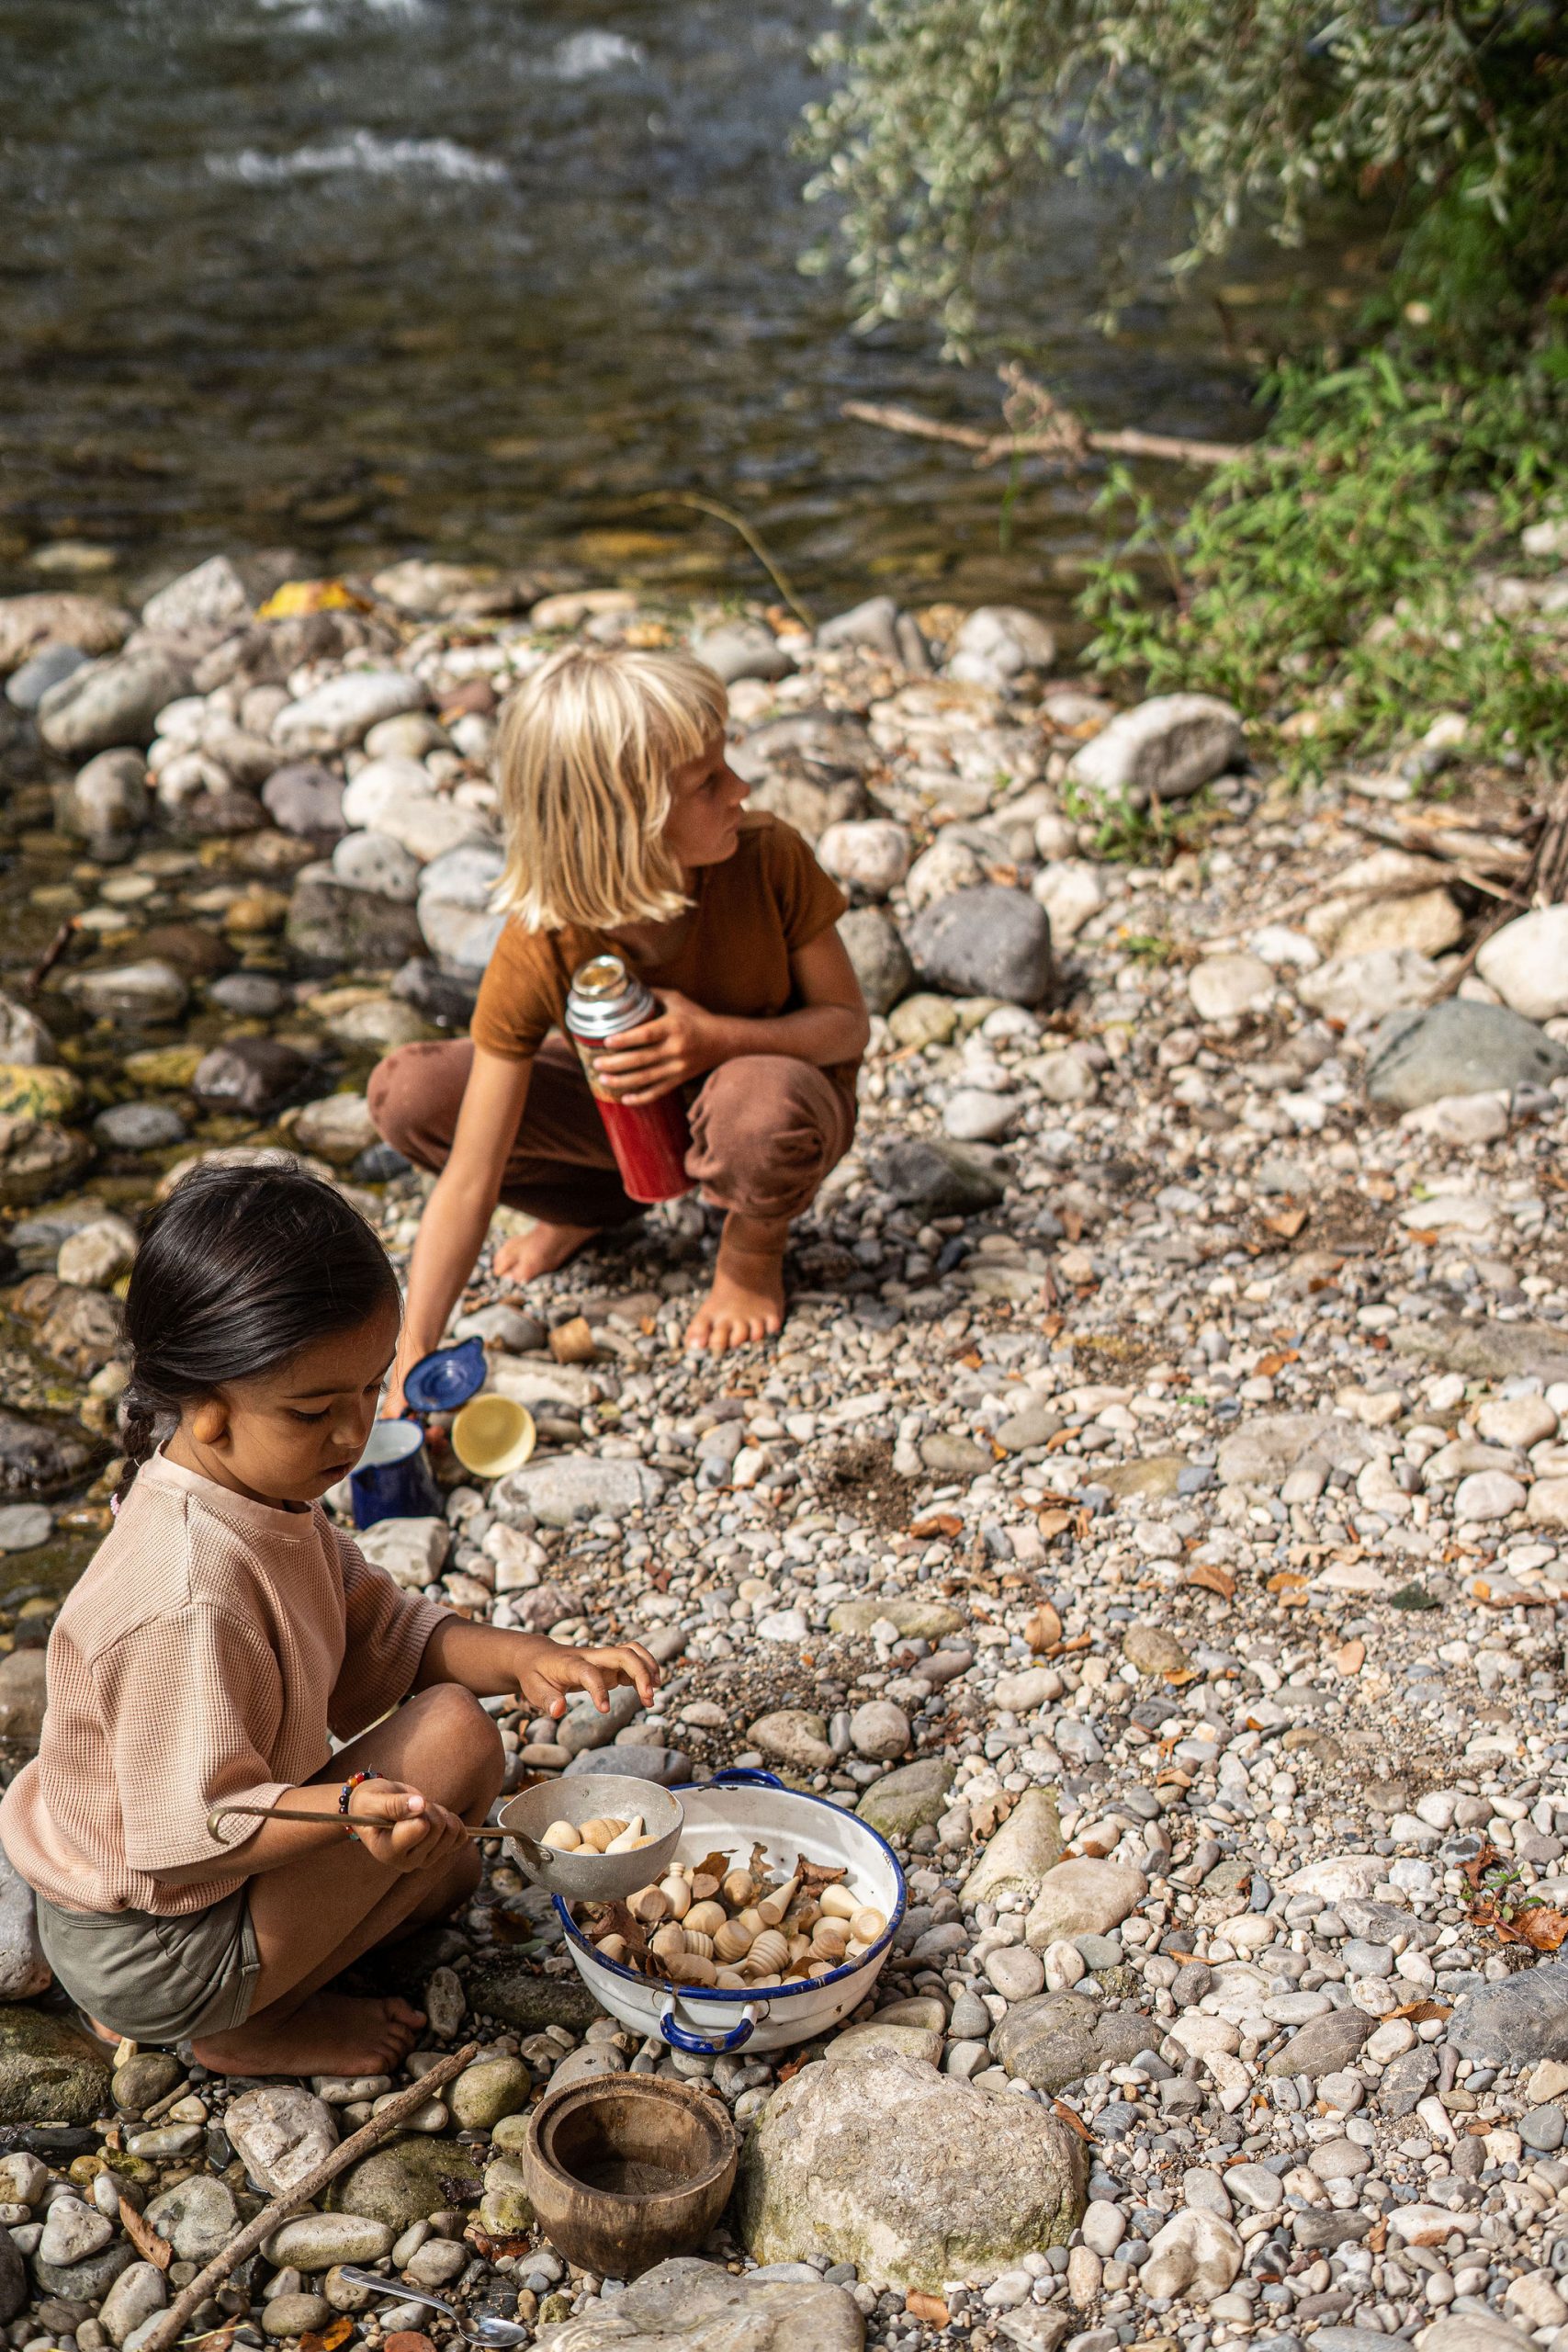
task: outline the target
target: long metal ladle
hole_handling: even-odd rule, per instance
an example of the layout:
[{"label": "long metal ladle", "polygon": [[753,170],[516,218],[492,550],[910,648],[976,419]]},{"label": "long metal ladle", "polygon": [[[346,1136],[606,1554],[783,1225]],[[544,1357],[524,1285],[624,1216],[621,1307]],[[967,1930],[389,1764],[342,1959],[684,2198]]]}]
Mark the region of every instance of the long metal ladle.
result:
[{"label": "long metal ladle", "polygon": [[338,2274],[344,2281],[393,2300],[429,2307],[451,2320],[466,2342],[502,2352],[502,2348],[524,2346],[531,2341],[532,2330],[525,2325],[485,2313],[471,2325],[450,2301],[432,2292],[402,2284],[358,2268],[343,2266]]},{"label": "long metal ladle", "polygon": [[[221,1841],[221,1825],[229,1818],[275,1819],[291,1822],[323,1822],[348,1829],[355,1826],[349,1816],[336,1811],[330,1813],[231,1804],[213,1809],[207,1820],[208,1835],[216,1841]],[[547,1866],[544,1851],[522,1827],[491,1826],[466,1827],[467,1838],[476,1842],[493,1841],[511,1842],[521,1851],[529,1873],[543,1872]]]}]

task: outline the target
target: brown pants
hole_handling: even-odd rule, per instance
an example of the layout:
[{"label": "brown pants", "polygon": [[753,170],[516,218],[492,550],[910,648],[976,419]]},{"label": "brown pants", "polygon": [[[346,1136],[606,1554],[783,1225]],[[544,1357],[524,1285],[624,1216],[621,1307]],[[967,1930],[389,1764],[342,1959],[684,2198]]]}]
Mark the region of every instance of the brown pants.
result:
[{"label": "brown pants", "polygon": [[[710,1204],[758,1217],[793,1217],[803,1213],[853,1138],[854,1109],[843,1091],[818,1068],[791,1057],[757,1055],[725,1062],[711,1073],[689,1104],[692,1142],[685,1169]],[[609,1228],[642,1213],[622,1188],[603,1123],[573,1049],[552,1037],[535,1058],[525,1113],[505,1167],[501,1200],[547,1222]],[[474,1053],[470,1043],[412,1044],[392,1052],[375,1069],[367,1091],[369,1111],[382,1137],[420,1167],[437,1171],[447,1162]]]}]

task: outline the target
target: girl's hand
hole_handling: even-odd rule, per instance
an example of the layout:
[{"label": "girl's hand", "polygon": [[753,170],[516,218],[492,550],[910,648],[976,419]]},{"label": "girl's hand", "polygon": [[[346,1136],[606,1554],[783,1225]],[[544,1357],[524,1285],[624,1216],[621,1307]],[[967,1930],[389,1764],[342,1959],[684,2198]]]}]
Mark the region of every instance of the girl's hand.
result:
[{"label": "girl's hand", "polygon": [[644,1705],[650,1704],[660,1679],[660,1669],[647,1650],[635,1642],[604,1648],[580,1648],[550,1641],[546,1636],[514,1636],[513,1668],[521,1697],[532,1707],[557,1719],[565,1713],[568,1690],[587,1690],[600,1712],[607,1712],[609,1688],[628,1683],[634,1684]]},{"label": "girl's hand", "polygon": [[459,1817],[410,1785],[385,1779],[361,1784],[351,1792],[347,1816],[370,1860],[380,1867],[399,1874],[426,1871],[452,1860],[468,1841],[466,1828]]},{"label": "girl's hand", "polygon": [[593,1073],[604,1091],[615,1099],[634,1105],[654,1101],[689,1080],[706,1074],[723,1057],[724,1022],[676,990],[655,991],[661,1011],[656,1018],[619,1035],[593,1055]]}]

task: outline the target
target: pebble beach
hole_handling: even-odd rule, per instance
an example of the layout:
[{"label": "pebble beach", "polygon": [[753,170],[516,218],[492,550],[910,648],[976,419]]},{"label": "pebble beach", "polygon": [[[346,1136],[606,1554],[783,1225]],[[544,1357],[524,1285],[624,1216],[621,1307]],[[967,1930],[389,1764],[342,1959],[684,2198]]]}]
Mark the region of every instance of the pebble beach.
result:
[{"label": "pebble beach", "polygon": [[[363,581],[308,581],[286,559],[214,557],[126,609],[66,590],[0,599],[0,741],[11,931],[0,979],[0,1761],[9,1778],[38,1737],[48,1624],[107,1521],[120,1388],[117,1306],[146,1207],[202,1155],[292,1153],[344,1188],[404,1263],[429,1182],[377,1137],[365,1085],[381,1052],[462,1030],[497,930],[496,713],[513,684],[569,638],[694,647],[729,684],[733,757],[754,799],[801,830],[852,900],[841,928],[874,1016],[855,1145],[792,1238],[784,1335],[717,1363],[682,1353],[717,1223],[693,1197],[659,1209],[517,1297],[479,1267],[450,1336],[484,1340],[492,1388],[528,1406],[540,1441],[526,1466],[480,1487],[431,1432],[445,1514],[367,1530],[363,1548],[403,1585],[498,1624],[649,1645],[666,1675],[654,1709],[501,1718],[509,1786],[592,1769],[673,1785],[750,1766],[857,1814],[902,1861],[908,1905],[875,1984],[830,2035],[772,2052],[687,2057],[597,2007],[550,1904],[495,1849],[471,1912],[386,1962],[430,2021],[404,2078],[250,2084],[86,2041],[47,1978],[20,1881],[0,1879],[0,2320],[17,2352],[137,2352],[174,2295],[256,2213],[446,2051],[476,2040],[475,2062],[215,2290],[190,2327],[217,2347],[457,2340],[445,2319],[346,2281],[352,2265],[520,2323],[554,2352],[854,2352],[861,2345],[1145,2352],[1516,2352],[1568,2342],[1568,910],[1522,897],[1529,752],[1483,763],[1453,713],[1387,766],[1292,782],[1221,701],[1183,694],[1119,707],[1029,611],[871,600],[808,632],[784,605],[683,606],[631,589],[412,560]],[[537,2230],[519,2157],[545,2087],[625,2071],[707,2084],[745,2135],[736,2199],[701,2254],[626,2281],[571,2267]],[[1474,592],[1568,646],[1568,526],[1552,523]]]}]

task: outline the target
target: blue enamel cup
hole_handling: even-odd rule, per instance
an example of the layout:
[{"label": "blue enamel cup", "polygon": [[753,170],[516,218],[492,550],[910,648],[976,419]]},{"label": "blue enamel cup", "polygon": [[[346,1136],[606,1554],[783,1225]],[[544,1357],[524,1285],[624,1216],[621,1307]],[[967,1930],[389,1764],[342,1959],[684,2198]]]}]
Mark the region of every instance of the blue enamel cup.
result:
[{"label": "blue enamel cup", "polygon": [[417,1362],[405,1379],[403,1395],[411,1410],[401,1419],[378,1421],[349,1480],[355,1525],[361,1530],[387,1518],[443,1516],[446,1505],[425,1451],[423,1428],[415,1414],[455,1410],[480,1389],[487,1374],[483,1342],[477,1338],[452,1348],[437,1350]]}]

